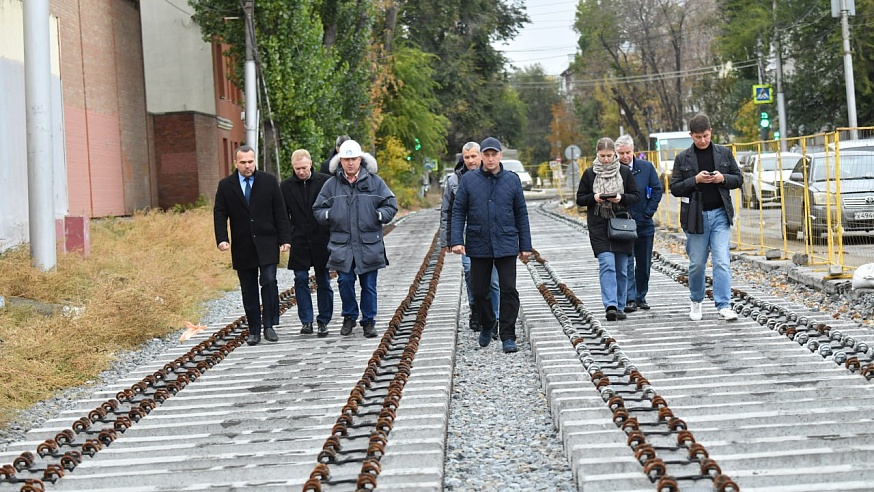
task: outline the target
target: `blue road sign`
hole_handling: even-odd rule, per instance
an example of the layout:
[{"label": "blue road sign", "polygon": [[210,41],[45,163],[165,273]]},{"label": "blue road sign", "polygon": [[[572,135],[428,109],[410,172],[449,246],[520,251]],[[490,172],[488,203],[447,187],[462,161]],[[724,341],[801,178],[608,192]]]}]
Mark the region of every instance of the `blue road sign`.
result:
[{"label": "blue road sign", "polygon": [[764,84],[762,85],[753,85],[753,95],[755,104],[768,104],[773,103],[774,98],[772,89],[772,85]]}]

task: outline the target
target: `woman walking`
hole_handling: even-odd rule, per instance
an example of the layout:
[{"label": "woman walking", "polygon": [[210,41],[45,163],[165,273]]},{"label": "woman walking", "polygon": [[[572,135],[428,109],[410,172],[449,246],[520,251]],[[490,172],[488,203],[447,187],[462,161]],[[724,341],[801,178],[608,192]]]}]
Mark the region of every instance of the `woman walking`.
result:
[{"label": "woman walking", "polygon": [[621,241],[611,240],[608,236],[608,220],[628,212],[628,206],[639,201],[639,191],[628,167],[621,165],[615,150],[614,141],[609,138],[601,138],[596,145],[597,157],[592,167],[586,169],[581,178],[576,199],[577,206],[587,206],[587,223],[591,246],[599,264],[599,275],[601,295],[608,321],[626,320],[627,268],[628,257],[633,251],[633,241]]}]

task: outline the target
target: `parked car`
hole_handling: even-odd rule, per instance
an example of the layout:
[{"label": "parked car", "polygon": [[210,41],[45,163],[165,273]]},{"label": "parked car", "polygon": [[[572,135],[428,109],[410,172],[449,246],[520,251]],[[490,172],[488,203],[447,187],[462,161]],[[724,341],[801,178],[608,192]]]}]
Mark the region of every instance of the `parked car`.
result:
[{"label": "parked car", "polygon": [[[834,152],[820,152],[809,154],[799,159],[788,179],[784,183],[784,199],[786,214],[786,233],[797,233],[802,231],[808,236],[808,227],[812,228],[809,237],[816,239],[827,230],[827,211],[831,211],[833,228],[839,216],[841,225],[844,231],[874,231],[874,151],[855,151],[847,150],[840,153],[840,180],[838,180],[837,165]],[[840,204],[837,203],[838,182],[840,186]],[[806,213],[805,201],[810,203]],[[810,218],[809,227],[806,221]]]},{"label": "parked car", "polygon": [[743,172],[744,181],[741,190],[743,207],[758,208],[760,203],[780,202],[780,181],[785,183],[796,164],[802,156],[800,153],[750,153],[743,156],[739,162]]},{"label": "parked car", "polygon": [[533,189],[533,181],[531,176],[525,169],[521,161],[512,159],[502,159],[501,163],[505,169],[516,173],[519,177],[521,181],[523,189],[527,191]]},{"label": "parked car", "polygon": [[453,168],[448,168],[450,169],[444,169],[444,170],[439,180],[439,186],[441,189],[444,188],[448,177],[455,173]]}]

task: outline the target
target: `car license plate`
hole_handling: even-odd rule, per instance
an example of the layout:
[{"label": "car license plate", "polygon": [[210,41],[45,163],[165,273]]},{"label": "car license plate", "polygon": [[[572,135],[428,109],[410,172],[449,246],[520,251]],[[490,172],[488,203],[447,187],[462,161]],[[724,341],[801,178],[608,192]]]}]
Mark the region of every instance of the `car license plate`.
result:
[{"label": "car license plate", "polygon": [[854,215],[854,219],[857,220],[861,220],[874,219],[874,211],[868,211],[864,212],[855,212]]}]

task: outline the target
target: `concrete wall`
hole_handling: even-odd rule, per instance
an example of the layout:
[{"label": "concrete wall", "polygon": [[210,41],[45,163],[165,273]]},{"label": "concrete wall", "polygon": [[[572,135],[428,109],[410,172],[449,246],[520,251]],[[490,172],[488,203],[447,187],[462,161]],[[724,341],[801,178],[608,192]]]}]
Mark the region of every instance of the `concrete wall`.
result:
[{"label": "concrete wall", "polygon": [[[0,164],[0,252],[29,239],[29,221],[26,124],[23,23],[22,4],[20,0],[0,0],[0,109],[0,149],[5,149],[6,157]],[[62,218],[67,214],[68,205],[64,147],[64,127],[58,41],[58,18],[50,17],[52,114],[54,194],[55,218]]]},{"label": "concrete wall", "polygon": [[213,63],[212,44],[204,41],[199,27],[185,12],[193,12],[186,0],[167,0],[163,1],[149,1],[141,3],[141,18],[143,35],[143,55],[147,93],[147,107],[149,112],[154,114],[192,111],[216,115],[216,108],[213,77]]}]

